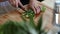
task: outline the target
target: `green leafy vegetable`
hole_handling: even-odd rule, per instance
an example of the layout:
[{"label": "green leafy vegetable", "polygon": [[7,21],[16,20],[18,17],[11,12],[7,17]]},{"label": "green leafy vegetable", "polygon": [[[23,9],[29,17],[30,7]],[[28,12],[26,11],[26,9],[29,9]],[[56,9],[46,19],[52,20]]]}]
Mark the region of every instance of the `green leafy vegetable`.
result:
[{"label": "green leafy vegetable", "polygon": [[33,10],[30,9],[21,14],[25,17],[29,17],[30,19],[30,15],[32,17],[34,17],[35,14]]},{"label": "green leafy vegetable", "polygon": [[42,6],[41,11],[45,12],[46,8],[45,6]]}]

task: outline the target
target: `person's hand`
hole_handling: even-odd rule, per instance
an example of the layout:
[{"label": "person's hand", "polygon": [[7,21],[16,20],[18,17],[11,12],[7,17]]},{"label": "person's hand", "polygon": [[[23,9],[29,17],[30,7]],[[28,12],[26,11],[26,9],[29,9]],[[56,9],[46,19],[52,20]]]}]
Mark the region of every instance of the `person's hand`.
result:
[{"label": "person's hand", "polygon": [[35,13],[35,14],[39,14],[40,12],[40,7],[37,1],[36,0],[32,0],[31,2],[30,0],[29,7],[32,8]]},{"label": "person's hand", "polygon": [[22,9],[25,10],[26,10],[22,3],[21,4],[20,0],[9,0],[9,1],[13,6],[18,7],[18,5],[21,6]]}]

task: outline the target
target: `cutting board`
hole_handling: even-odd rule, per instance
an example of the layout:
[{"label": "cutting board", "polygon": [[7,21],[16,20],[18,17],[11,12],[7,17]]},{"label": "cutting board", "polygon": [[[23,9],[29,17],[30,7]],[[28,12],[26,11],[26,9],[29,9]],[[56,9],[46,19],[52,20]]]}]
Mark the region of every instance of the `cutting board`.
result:
[{"label": "cutting board", "polygon": [[[18,22],[22,21],[21,16],[20,18],[21,14],[19,13],[25,12],[21,9],[16,9],[18,10],[11,11],[8,13],[6,13],[2,15],[0,15],[0,24],[2,24],[6,22],[8,20],[18,21]],[[50,29],[52,26],[52,21],[53,13],[53,9],[52,9],[46,5],[43,4],[44,3],[38,2],[39,6],[43,6],[44,5],[46,8],[46,10],[43,15],[43,27],[42,28]],[[33,20],[36,22],[39,20],[40,14],[38,17]],[[24,6],[27,7],[27,6],[28,5]]]}]

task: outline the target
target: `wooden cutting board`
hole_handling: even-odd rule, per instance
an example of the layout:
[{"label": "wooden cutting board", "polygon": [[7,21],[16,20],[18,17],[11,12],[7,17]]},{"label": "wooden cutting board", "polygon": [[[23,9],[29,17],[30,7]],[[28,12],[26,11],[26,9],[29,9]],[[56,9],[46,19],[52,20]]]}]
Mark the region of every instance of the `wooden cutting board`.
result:
[{"label": "wooden cutting board", "polygon": [[[19,21],[19,22],[22,21],[21,17],[20,17],[21,15],[20,15],[20,12],[25,12],[22,10],[21,9],[15,10],[8,13],[2,15],[0,15],[0,24],[2,24],[5,23],[7,20]],[[39,6],[43,6],[44,5],[46,7],[46,10],[45,13],[43,14],[43,27],[42,28],[44,28],[44,27],[48,29],[50,29],[52,26],[53,9],[50,8],[50,7],[48,7],[47,5],[44,5],[43,3],[40,2],[38,2]],[[40,16],[37,17],[36,19],[34,19],[35,22],[37,22]],[[46,27],[45,27],[46,26]]]}]

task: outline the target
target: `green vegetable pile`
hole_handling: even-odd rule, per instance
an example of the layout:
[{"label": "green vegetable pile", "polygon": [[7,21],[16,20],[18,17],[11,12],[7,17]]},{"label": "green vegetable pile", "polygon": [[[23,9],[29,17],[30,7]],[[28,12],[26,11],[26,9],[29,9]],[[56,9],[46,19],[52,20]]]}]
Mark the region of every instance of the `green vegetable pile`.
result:
[{"label": "green vegetable pile", "polygon": [[[30,18],[30,16],[33,17],[36,15],[32,9],[30,9],[28,10],[23,13],[22,12],[22,16],[26,18]],[[46,8],[45,6],[41,6],[43,7],[39,10],[42,10],[39,12],[45,12]]]},{"label": "green vegetable pile", "polygon": [[[2,25],[0,25],[0,34],[46,34],[46,32],[40,28],[42,28],[42,17],[44,15],[41,15],[41,17],[40,17],[38,22],[36,26],[33,19],[34,15],[34,12],[31,10],[30,10],[28,11],[25,13],[23,13],[25,14],[21,17],[23,20],[23,22],[12,21],[10,20],[6,22]],[[26,17],[24,15],[28,15],[29,19],[29,21],[27,23],[26,20],[24,18]],[[23,16],[24,16],[24,17],[23,18]]]},{"label": "green vegetable pile", "polygon": [[29,17],[27,18],[31,17],[29,16],[34,17],[35,14],[33,10],[31,9],[28,10],[21,14],[25,17]]}]

